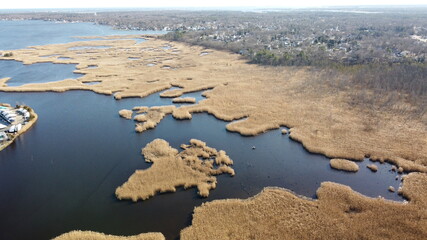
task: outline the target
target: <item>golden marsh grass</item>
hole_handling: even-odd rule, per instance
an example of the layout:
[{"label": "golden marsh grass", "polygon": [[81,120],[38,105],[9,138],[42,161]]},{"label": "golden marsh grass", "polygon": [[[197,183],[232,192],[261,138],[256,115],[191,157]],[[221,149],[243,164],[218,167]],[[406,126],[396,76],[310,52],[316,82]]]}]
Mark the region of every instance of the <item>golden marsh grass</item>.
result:
[{"label": "golden marsh grass", "polygon": [[197,187],[199,196],[208,197],[210,190],[215,189],[217,182],[214,176],[220,174],[227,173],[232,176],[235,174],[233,169],[229,165],[233,165],[233,161],[222,150],[218,152],[216,149],[208,147],[204,142],[192,139],[189,145],[182,145],[184,150],[180,153],[169,145],[165,140],[160,139],[156,139],[142,149],[142,153],[146,161],[152,163],[151,167],[145,170],[136,170],[126,183],[116,189],[116,195],[118,199],[130,199],[134,201],[145,200],[153,196],[158,193],[171,192],[175,192],[177,187],[184,187],[185,189],[193,187]]}]

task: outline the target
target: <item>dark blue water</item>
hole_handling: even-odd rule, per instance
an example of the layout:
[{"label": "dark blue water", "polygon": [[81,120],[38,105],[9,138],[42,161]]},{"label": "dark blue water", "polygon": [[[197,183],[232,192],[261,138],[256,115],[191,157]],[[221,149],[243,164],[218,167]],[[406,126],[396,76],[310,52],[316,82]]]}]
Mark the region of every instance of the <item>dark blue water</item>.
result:
[{"label": "dark blue water", "polygon": [[19,86],[24,84],[33,83],[38,83],[58,81],[71,78],[75,79],[84,75],[73,73],[77,64],[62,64],[42,63],[38,63],[30,65],[25,65],[20,62],[14,61],[6,61],[2,60],[4,61],[0,61],[0,78],[10,77],[11,79],[5,83],[9,86]]},{"label": "dark blue water", "polygon": [[[144,99],[125,99],[117,102],[110,97],[82,91],[64,93],[50,93],[0,94],[0,102],[23,103],[32,106],[39,114],[40,118],[35,127],[19,138],[17,142],[0,153],[0,233],[0,239],[28,239],[28,232],[35,238],[48,238],[73,229],[93,230],[117,234],[133,234],[149,231],[160,231],[172,239],[187,225],[193,208],[208,200],[228,198],[245,198],[260,192],[264,186],[279,186],[288,188],[300,194],[312,197],[322,181],[333,181],[349,185],[354,189],[370,196],[382,196],[396,200],[398,195],[387,192],[388,185],[398,187],[399,181],[394,180],[395,174],[389,172],[390,166],[380,165],[380,171],[374,174],[364,167],[367,163],[361,164],[361,170],[355,174],[330,170],[328,159],[322,156],[309,154],[299,144],[282,135],[278,129],[256,137],[243,137],[225,130],[225,123],[205,114],[195,114],[191,121],[177,121],[169,116],[160,123],[156,129],[140,134],[134,133],[134,122],[119,118],[117,113],[120,109],[153,104],[149,99],[156,97],[165,104],[169,99],[160,99],[157,95]],[[213,191],[208,199],[200,199],[194,189],[156,196],[149,200],[135,204],[127,201],[118,201],[114,196],[115,188],[125,182],[135,170],[149,167],[140,154],[140,149],[156,138],[163,138],[176,148],[194,138],[206,141],[209,146],[225,150],[234,161],[235,177],[220,176],[217,189]]]},{"label": "dark blue water", "polygon": [[[193,208],[207,201],[228,198],[246,198],[257,194],[266,186],[284,187],[303,195],[312,197],[322,181],[332,181],[348,185],[366,195],[374,197],[380,195],[389,199],[401,200],[398,195],[387,191],[388,186],[398,187],[401,182],[396,180],[389,164],[377,164],[380,170],[374,174],[366,168],[368,161],[361,163],[359,173],[348,173],[332,170],[329,166],[329,160],[323,156],[311,154],[304,150],[302,145],[281,134],[280,130],[271,131],[256,137],[243,137],[236,133],[226,132],[226,123],[206,114],[194,114],[192,120],[178,121],[168,115],[155,129],[139,134],[134,132],[134,122],[120,118],[117,111],[125,108],[130,109],[135,106],[169,105],[173,99],[161,98],[156,93],[143,99],[134,98],[117,101],[112,97],[83,91],[71,91],[64,93],[0,93],[0,102],[28,104],[39,114],[39,120],[31,130],[18,138],[16,142],[0,153],[0,239],[47,239],[75,229],[99,231],[110,234],[129,235],[152,231],[161,232],[169,239],[177,238],[180,230],[190,224]],[[176,148],[194,138],[207,142],[209,146],[225,150],[234,161],[235,177],[219,176],[217,187],[206,200],[198,197],[196,189],[179,190],[175,193],[161,194],[143,202],[118,201],[114,196],[115,188],[123,184],[136,169],[144,169],[149,167],[140,154],[141,148],[156,138],[163,138]],[[202,99],[199,91],[184,96],[193,96]],[[17,72],[24,74],[29,66],[25,66]],[[77,25],[70,24],[72,29]],[[63,30],[69,25],[65,24]]]}]

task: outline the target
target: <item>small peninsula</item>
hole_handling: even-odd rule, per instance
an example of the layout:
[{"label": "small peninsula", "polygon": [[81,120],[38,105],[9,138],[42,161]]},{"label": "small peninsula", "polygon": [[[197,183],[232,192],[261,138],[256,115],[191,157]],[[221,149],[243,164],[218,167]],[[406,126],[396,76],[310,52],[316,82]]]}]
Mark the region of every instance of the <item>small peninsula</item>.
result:
[{"label": "small peninsula", "polygon": [[30,129],[38,119],[38,115],[34,111],[33,109],[27,106],[17,105],[15,108],[8,104],[4,103],[0,103],[0,151],[1,151],[14,142],[15,139]]}]

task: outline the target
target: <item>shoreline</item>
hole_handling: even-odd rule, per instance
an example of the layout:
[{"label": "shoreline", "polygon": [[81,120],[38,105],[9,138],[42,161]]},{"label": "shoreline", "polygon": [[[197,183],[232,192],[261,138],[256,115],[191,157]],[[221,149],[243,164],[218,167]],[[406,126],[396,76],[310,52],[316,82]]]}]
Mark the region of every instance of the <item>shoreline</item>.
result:
[{"label": "shoreline", "polygon": [[35,112],[30,106],[30,113],[33,118],[22,127],[21,131],[20,131],[10,140],[9,140],[4,144],[0,146],[0,152],[9,146],[20,136],[25,133],[36,123],[38,119],[38,115]]},{"label": "shoreline", "polygon": [[313,232],[322,239],[358,239],[362,238],[377,239],[423,239],[427,231],[425,220],[419,220],[427,213],[423,210],[426,203],[425,198],[426,192],[421,191],[427,182],[427,175],[420,173],[411,173],[405,179],[400,193],[410,200],[402,203],[378,198],[370,198],[355,191],[347,186],[331,182],[322,182],[316,193],[317,199],[300,196],[286,189],[275,187],[266,187],[260,193],[246,199],[232,199],[216,200],[202,204],[194,209],[191,225],[180,231],[180,239],[184,240],[197,239],[226,239],[232,235],[232,239],[238,238],[247,239],[263,239],[263,235],[273,239],[312,239]]},{"label": "shoreline", "polygon": [[[212,89],[205,92],[206,98],[193,106],[185,106],[175,109],[167,109],[167,114],[171,114],[177,119],[190,119],[192,113],[205,112],[220,120],[229,121],[226,130],[246,135],[253,136],[287,125],[290,129],[290,137],[293,141],[300,142],[308,152],[320,154],[329,157],[359,160],[368,156],[373,160],[392,162],[406,171],[427,172],[427,149],[423,143],[427,135],[426,131],[418,121],[414,120],[407,122],[386,112],[379,112],[373,117],[361,114],[360,109],[349,107],[345,102],[354,89],[339,92],[334,95],[318,86],[323,82],[317,82],[306,68],[267,68],[247,64],[236,55],[214,50],[209,54],[200,58],[199,53],[207,50],[201,48],[179,43],[154,39],[143,43],[130,45],[128,41],[116,41],[110,50],[102,50],[80,51],[93,56],[83,56],[67,49],[79,45],[84,45],[89,43],[75,43],[39,46],[34,49],[15,50],[13,57],[29,64],[35,63],[40,60],[40,56],[56,53],[73,58],[72,62],[78,64],[77,70],[85,75],[78,80],[66,80],[59,82],[36,84],[28,84],[21,87],[1,87],[0,91],[48,91],[53,89],[65,91],[78,87],[81,82],[100,81],[98,85],[88,86],[86,90],[114,94],[116,100],[127,97],[143,97],[174,86],[181,87],[165,93],[163,97],[175,97],[200,89]],[[84,69],[96,60],[99,64],[97,69]],[[341,194],[344,188],[338,186],[331,194]],[[137,51],[142,60],[128,60],[129,57],[134,57]],[[89,45],[106,45],[101,41],[94,41]],[[172,45],[171,50],[160,49],[166,44]],[[53,63],[64,63],[64,60],[50,59]],[[152,119],[163,118],[162,111]],[[127,47],[131,53],[119,50]],[[167,70],[162,67],[167,65],[174,69]],[[399,138],[394,137],[396,132],[400,133]],[[349,211],[353,213],[353,206],[349,206]],[[365,121],[370,118],[376,122]],[[156,66],[147,66],[155,62]],[[151,107],[152,112],[158,109]],[[292,195],[294,201],[299,200]],[[97,56],[95,60],[90,59]]]},{"label": "shoreline", "polygon": [[[167,41],[144,35],[149,41],[134,43],[135,35],[121,36],[119,41],[116,36],[102,37],[106,40],[37,46],[31,49],[12,50],[13,56],[0,58],[6,60],[16,60],[29,64],[44,62],[77,64],[75,71],[85,75],[78,79],[36,84],[28,84],[17,87],[0,87],[0,91],[9,92],[38,92],[49,91],[62,92],[70,90],[89,90],[100,94],[113,95],[116,100],[132,97],[144,97],[175,86],[181,88],[163,92],[161,97],[178,97],[183,94],[210,88],[206,95],[206,99],[192,106],[183,106],[173,111],[172,115],[178,120],[191,119],[191,113],[205,112],[225,121],[231,121],[225,129],[247,136],[254,136],[284,126],[291,127],[290,137],[304,146],[310,153],[318,153],[331,158],[340,158],[359,160],[369,155],[372,160],[389,162],[409,172],[414,171],[427,172],[427,149],[422,143],[427,136],[424,124],[414,119],[408,121],[387,112],[372,113],[376,116],[365,119],[359,115],[360,109],[346,105],[346,99],[357,89],[341,90],[334,96],[327,95],[331,89],[323,89],[322,83],[312,77],[309,68],[265,67],[248,64],[237,55],[222,51],[214,50],[208,55],[200,57],[199,52],[208,51],[204,48],[183,43]],[[107,41],[110,49],[98,49],[70,51],[69,48],[84,46],[105,46]],[[41,57],[54,54],[72,58],[67,60]],[[403,138],[393,139],[396,131],[403,133]],[[85,85],[84,82],[100,82],[95,85]],[[88,69],[96,61],[97,69]],[[128,60],[136,56],[142,57],[138,60]],[[303,84],[309,84],[301,94]],[[371,128],[374,121],[380,127]],[[240,93],[235,97],[229,97],[236,92]],[[170,65],[170,70],[161,67]],[[244,116],[244,120],[234,121]],[[156,66],[148,66],[154,62]],[[345,141],[337,141],[341,137]],[[164,50],[164,46],[171,47]]]},{"label": "shoreline", "polygon": [[[343,238],[350,239],[358,239],[362,236],[374,239],[382,238],[393,239],[421,239],[427,232],[424,222],[418,220],[427,214],[423,210],[427,203],[425,199],[426,193],[422,191],[427,181],[427,175],[422,173],[410,173],[403,181],[403,186],[399,191],[408,201],[400,202],[384,199],[380,197],[376,198],[366,196],[345,185],[332,182],[322,182],[316,192],[316,199],[297,194],[291,190],[279,187],[266,187],[253,196],[246,198],[240,198],[220,199],[207,202],[195,207],[192,214],[191,224],[180,231],[180,239],[186,240],[203,239],[229,239],[233,235],[235,239],[240,238],[247,239],[251,236],[258,240],[268,236],[273,239],[294,239],[296,235],[298,239],[312,239],[311,232],[320,230],[317,234],[320,238],[337,239]],[[74,236],[68,239],[76,239],[87,234],[95,234],[91,232],[83,232],[74,230],[60,236]],[[101,240],[105,236],[111,236],[96,232]],[[133,239],[135,236],[123,236],[122,239]],[[142,234],[155,234],[150,231]],[[410,232],[404,231],[412,228]],[[352,235],[357,231],[357,236]]]}]

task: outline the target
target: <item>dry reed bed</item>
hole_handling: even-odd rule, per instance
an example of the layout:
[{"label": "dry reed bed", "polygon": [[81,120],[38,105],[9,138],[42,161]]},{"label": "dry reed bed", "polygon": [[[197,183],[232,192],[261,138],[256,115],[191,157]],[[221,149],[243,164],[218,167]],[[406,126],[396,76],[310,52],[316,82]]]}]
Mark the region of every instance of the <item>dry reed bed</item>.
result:
[{"label": "dry reed bed", "polygon": [[71,232],[63,234],[53,239],[56,240],[165,240],[165,237],[160,233],[146,233],[133,236],[120,236],[108,235],[100,233],[89,231],[71,231]]},{"label": "dry reed bed", "polygon": [[359,170],[359,166],[355,163],[351,161],[344,159],[331,159],[330,162],[330,166],[335,169],[345,171],[352,172],[356,172]]},{"label": "dry reed bed", "polygon": [[193,216],[192,225],[181,231],[181,240],[232,239],[367,239],[424,239],[427,234],[427,193],[425,189],[427,182],[427,175],[420,173],[412,173],[404,180],[402,192],[410,201],[406,203],[399,203],[378,198],[374,199],[362,195],[343,185],[329,182],[323,182],[317,192],[317,201],[297,196],[290,192],[279,188],[266,188],[257,196],[244,200],[232,199],[211,201],[195,208]]},{"label": "dry reed bed", "polygon": [[[323,154],[329,157],[361,160],[368,155],[374,160],[391,162],[403,170],[427,172],[427,129],[419,119],[410,119],[388,112],[376,112],[372,110],[347,105],[357,89],[336,89],[319,81],[306,68],[264,67],[247,64],[236,55],[218,51],[214,51],[203,57],[197,56],[203,49],[198,47],[152,39],[139,45],[132,40],[118,40],[79,42],[35,47],[31,49],[14,50],[12,57],[0,59],[14,59],[29,64],[48,61],[56,63],[77,63],[77,71],[86,75],[76,80],[66,80],[54,83],[30,84],[18,87],[6,87],[7,80],[3,80],[0,91],[43,91],[90,90],[103,94],[115,94],[116,99],[135,96],[141,97],[174,86],[182,88],[162,93],[162,97],[178,97],[185,93],[206,89],[213,89],[205,93],[207,98],[192,106],[185,106],[171,111],[175,118],[190,119],[192,113],[206,112],[226,121],[244,120],[228,123],[227,130],[246,135],[256,135],[285,125],[291,128],[290,137],[302,143],[309,151]],[[411,199],[410,204],[401,204],[360,196],[346,187],[331,183],[324,183],[318,192],[319,200],[311,201],[299,198],[288,192],[277,189],[267,189],[261,194],[250,200],[237,200],[215,201],[196,209],[192,227],[185,229],[182,233],[182,239],[205,239],[209,236],[214,239],[244,238],[273,239],[296,238],[304,239],[313,237],[358,239],[364,236],[368,238],[415,239],[426,235],[425,186],[425,174],[411,174],[404,182],[404,194]],[[108,45],[112,48],[71,51],[67,48],[87,45]],[[57,54],[73,59],[63,60],[52,58],[44,59],[39,56]],[[160,48],[166,44],[171,45],[179,54],[171,53]],[[166,60],[168,65],[177,67],[173,72],[160,69]],[[100,81],[97,85],[85,85],[81,82]],[[156,66],[150,67],[148,59],[156,61]],[[139,61],[129,61],[129,57],[141,57]],[[151,121],[146,127],[155,127],[156,122]],[[97,69],[86,69],[90,65],[98,65]],[[161,120],[160,113],[152,119]],[[167,185],[167,190],[175,190]],[[129,198],[139,198],[130,194]]]},{"label": "dry reed bed", "polygon": [[145,114],[139,114],[134,117],[134,121],[141,122],[146,122],[147,120],[147,118]]},{"label": "dry reed bed", "polygon": [[378,170],[378,166],[377,166],[374,164],[369,164],[371,165],[367,165],[367,168],[371,170],[373,172],[377,172]]},{"label": "dry reed bed", "polygon": [[[182,230],[180,236],[181,240],[233,239],[313,239],[313,235],[318,239],[415,239],[423,240],[427,234],[427,193],[425,189],[427,182],[427,174],[419,173],[411,173],[404,178],[402,188],[398,191],[410,201],[401,203],[378,198],[369,198],[358,193],[346,186],[330,182],[324,182],[318,190],[316,200],[297,195],[285,189],[272,187],[266,188],[259,194],[246,200],[233,199],[217,200],[205,203],[195,208],[193,216],[192,225]],[[60,236],[58,239],[116,239],[114,238],[97,238],[105,235],[88,232],[93,238],[82,238],[79,232],[72,232]],[[133,235],[122,239],[135,239]]]},{"label": "dry reed bed", "polygon": [[139,122],[135,127],[135,131],[140,133],[145,131],[151,129],[155,128],[160,121],[167,115],[172,113],[176,108],[176,107],[172,105],[173,106],[156,106],[149,108],[148,107],[146,111],[145,109],[145,114],[136,115],[135,120]]},{"label": "dry reed bed", "polygon": [[144,113],[148,111],[149,107],[143,106],[135,106],[137,107],[133,107],[133,109],[131,110],[136,111],[137,114]]},{"label": "dry reed bed", "polygon": [[178,97],[179,98],[175,98],[171,101],[174,103],[196,103],[196,99],[193,97],[188,97],[184,98]]},{"label": "dry reed bed", "polygon": [[190,145],[182,145],[183,151],[179,153],[164,140],[160,139],[156,139],[142,149],[142,153],[146,161],[152,163],[151,167],[145,170],[136,170],[126,183],[116,189],[116,195],[118,199],[130,199],[134,201],[145,200],[153,196],[157,193],[171,192],[175,192],[177,187],[183,186],[185,189],[193,187],[197,187],[199,196],[208,197],[210,190],[215,189],[217,183],[215,175],[227,173],[234,177],[234,171],[229,165],[233,165],[233,161],[228,157],[224,151],[217,151],[216,149],[208,147],[204,142],[194,139],[190,140]]},{"label": "dry reed bed", "polygon": [[[202,57],[197,54],[205,50],[200,47],[168,42],[156,39],[137,44],[132,40],[112,40],[80,42],[35,47],[31,49],[14,50],[11,57],[1,59],[14,59],[29,64],[44,61],[59,63],[77,63],[77,71],[86,75],[76,80],[66,80],[54,83],[30,84],[18,87],[0,87],[0,91],[64,91],[74,89],[82,89],[104,94],[115,94],[116,99],[127,97],[143,97],[175,85],[181,89],[162,92],[162,97],[178,97],[185,93],[206,89],[213,89],[206,93],[207,99],[191,106],[184,106],[172,111],[173,116],[179,119],[191,119],[191,113],[207,112],[222,120],[232,121],[244,118],[244,120],[227,124],[227,130],[246,135],[256,135],[281,126],[287,126],[291,128],[290,138],[302,143],[309,151],[322,154],[332,158],[360,160],[369,155],[374,160],[387,161],[407,171],[416,171],[427,172],[427,129],[420,119],[408,119],[397,114],[350,106],[348,102],[358,89],[339,89],[325,83],[305,68],[267,67],[246,64],[238,55],[215,51]],[[136,131],[142,131],[155,127],[162,115],[160,112],[154,120],[136,126]],[[72,51],[67,50],[71,47],[86,45],[108,46],[112,48]],[[59,54],[72,60],[63,60],[51,58],[44,59],[39,56]],[[177,68],[173,71],[163,71],[160,66],[166,64]],[[171,45],[179,54],[161,49],[166,44]],[[150,63],[147,59],[156,61],[157,65],[152,67],[146,65]],[[96,85],[83,85],[89,81],[101,81]],[[141,57],[139,61],[129,61],[128,57]],[[97,64],[97,69],[87,69],[86,66]]]},{"label": "dry reed bed", "polygon": [[132,114],[133,114],[132,110],[123,109],[119,111],[119,112],[120,117],[127,119],[132,119]]},{"label": "dry reed bed", "polygon": [[75,38],[84,39],[98,39],[109,40],[126,39],[132,39],[130,40],[137,39],[149,39],[153,37],[149,35],[145,36],[140,34],[134,34],[132,35],[120,35],[102,36],[78,36]]}]

